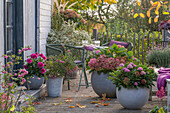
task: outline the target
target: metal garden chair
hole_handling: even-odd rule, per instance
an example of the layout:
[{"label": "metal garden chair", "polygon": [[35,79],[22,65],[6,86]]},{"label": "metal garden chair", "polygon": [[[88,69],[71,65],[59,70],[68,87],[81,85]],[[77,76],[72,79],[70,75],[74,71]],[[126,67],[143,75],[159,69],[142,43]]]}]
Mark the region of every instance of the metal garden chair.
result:
[{"label": "metal garden chair", "polygon": [[[77,65],[82,67],[82,71],[80,75],[80,78],[78,90],[80,90],[80,86],[86,86],[86,88],[90,86],[89,85],[86,72],[86,60],[87,54],[88,50],[87,52],[83,47],[78,47],[74,46],[64,45],[64,47],[67,49],[65,50],[70,50],[72,56],[76,58],[75,62]],[[59,52],[65,54],[65,52],[63,46],[63,44],[50,44],[46,46],[47,48],[47,56],[52,55],[57,55]],[[84,75],[85,81],[85,85],[81,84],[83,75]],[[69,80],[68,83],[68,90],[70,90]]]}]

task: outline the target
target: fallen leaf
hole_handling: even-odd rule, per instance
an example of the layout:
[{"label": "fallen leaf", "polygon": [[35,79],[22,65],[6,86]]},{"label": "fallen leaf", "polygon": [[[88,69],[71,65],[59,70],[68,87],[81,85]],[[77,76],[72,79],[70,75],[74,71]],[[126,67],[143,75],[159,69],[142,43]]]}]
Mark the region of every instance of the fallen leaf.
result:
[{"label": "fallen leaf", "polygon": [[102,94],[102,100],[105,100],[106,98],[106,93]]},{"label": "fallen leaf", "polygon": [[53,105],[61,105],[63,103],[61,102],[59,103],[53,103]]},{"label": "fallen leaf", "polygon": [[69,108],[75,108],[75,106],[69,106]]},{"label": "fallen leaf", "polygon": [[86,105],[80,105],[79,108],[86,108]]},{"label": "fallen leaf", "polygon": [[94,105],[97,107],[99,107],[99,105],[97,104]]},{"label": "fallen leaf", "polygon": [[64,101],[67,103],[68,103],[72,102],[72,98],[68,98]]},{"label": "fallen leaf", "polygon": [[98,104],[102,102],[99,101],[91,101],[91,104]]},{"label": "fallen leaf", "polygon": [[107,98],[106,99],[107,101],[111,101],[113,99]]},{"label": "fallen leaf", "polygon": [[111,103],[109,102],[108,103],[104,103],[101,105],[106,106],[107,106]]}]

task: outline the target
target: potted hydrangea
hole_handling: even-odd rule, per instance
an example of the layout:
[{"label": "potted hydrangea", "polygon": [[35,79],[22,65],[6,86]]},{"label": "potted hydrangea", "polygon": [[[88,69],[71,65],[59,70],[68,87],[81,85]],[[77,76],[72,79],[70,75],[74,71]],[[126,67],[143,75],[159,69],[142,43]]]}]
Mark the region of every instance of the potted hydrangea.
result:
[{"label": "potted hydrangea", "polygon": [[153,81],[156,81],[156,75],[153,69],[141,64],[137,65],[138,63],[129,62],[124,65],[125,64],[120,64],[120,67],[115,71],[111,73],[110,72],[111,77],[108,78],[113,81],[113,84],[115,84],[117,88],[116,92],[117,98],[120,104],[126,108],[129,109],[138,109],[142,107],[148,101],[149,97],[149,89],[153,84],[154,86]]},{"label": "potted hydrangea", "polygon": [[[90,59],[89,63],[88,61],[88,66],[89,66],[91,70],[90,72],[93,72],[91,78],[91,82],[93,90],[101,97],[105,92],[107,97],[112,97],[112,98],[116,97],[116,86],[108,79],[109,75],[110,77],[109,72],[112,72],[113,70],[117,70],[117,67],[122,63],[124,64],[132,55],[131,51],[130,50],[127,54],[127,50],[123,47],[115,44],[112,44],[114,45],[108,48],[97,50],[95,52],[95,58]],[[128,56],[130,57],[127,57]]]},{"label": "potted hydrangea", "polygon": [[63,77],[64,77],[68,78],[69,81],[69,76],[73,71],[74,71],[78,68],[77,67],[75,63],[70,54],[71,54],[69,50],[67,51],[66,51],[65,55],[61,54],[56,56],[50,56],[46,62],[47,70],[46,74],[47,76],[47,90],[48,96],[54,97],[58,97],[61,96],[63,83]]},{"label": "potted hydrangea", "polygon": [[24,85],[25,85],[27,89],[39,89],[42,85],[44,81],[44,77],[47,77],[45,76],[46,68],[46,67],[44,63],[45,62],[47,58],[41,53],[42,54],[38,54],[37,52],[35,53],[34,53],[29,56],[28,57],[26,60],[25,65],[23,66],[28,72],[28,74],[24,77],[28,80],[27,81]]}]

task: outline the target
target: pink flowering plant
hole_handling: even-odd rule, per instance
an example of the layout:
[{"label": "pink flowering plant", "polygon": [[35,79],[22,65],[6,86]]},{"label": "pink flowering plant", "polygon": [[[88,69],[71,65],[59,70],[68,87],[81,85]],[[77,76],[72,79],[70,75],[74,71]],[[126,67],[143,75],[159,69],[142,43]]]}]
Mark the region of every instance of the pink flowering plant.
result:
[{"label": "pink flowering plant", "polygon": [[69,75],[73,73],[72,72],[77,70],[77,66],[75,62],[74,63],[75,59],[76,58],[72,57],[70,50],[66,50],[68,51],[65,50],[65,52],[64,56],[63,54],[55,55],[57,56],[52,56],[48,57],[48,59],[45,64],[46,64],[47,68],[47,70],[46,74],[48,78],[53,78],[53,79],[57,77],[61,77],[65,76],[65,77],[69,78]]},{"label": "pink flowering plant", "polygon": [[89,66],[91,70],[90,72],[96,71],[100,73],[102,72],[106,73],[111,72],[114,70],[117,70],[117,66],[118,68],[120,64],[124,64],[131,59],[134,59],[132,58],[133,54],[132,51],[128,51],[127,53],[127,51],[124,47],[114,44],[112,44],[114,45],[108,48],[102,49],[98,49],[95,51],[94,52],[95,58],[91,58],[89,62],[88,61],[88,66]]},{"label": "pink flowering plant", "polygon": [[153,81],[156,81],[156,74],[153,69],[148,67],[148,66],[140,64],[139,64],[135,61],[131,62],[127,62],[126,64],[120,64],[117,70],[109,74],[112,75],[108,78],[113,81],[113,85],[114,83],[119,89],[119,91],[122,85],[125,88],[133,88],[146,87],[148,88],[152,86],[153,84],[154,86]]},{"label": "pink flowering plant", "polygon": [[46,77],[45,75],[46,71],[46,67],[45,62],[47,60],[46,56],[43,55],[45,54],[40,53],[39,55],[36,51],[36,53],[34,53],[27,57],[25,64],[25,65],[22,66],[25,68],[26,71],[27,69],[28,73],[26,76],[27,77],[33,77],[33,75],[35,75],[39,77]]},{"label": "pink flowering plant", "polygon": [[[26,95],[26,94],[23,89],[19,90],[17,88],[18,84],[23,85],[25,81],[26,81],[24,77],[28,74],[28,73],[29,72],[24,69],[20,69],[14,70],[14,66],[18,65],[22,61],[22,57],[20,56],[24,51],[31,50],[31,47],[27,47],[23,48],[18,51],[18,55],[12,54],[7,55],[3,55],[4,58],[6,62],[5,63],[5,64],[0,63],[0,76],[1,80],[0,85],[2,89],[0,92],[0,113],[19,113],[16,110],[17,105],[18,107],[19,101],[22,95]],[[30,104],[29,106],[25,106],[25,108],[29,109],[30,112],[35,112],[35,108]],[[19,109],[20,113],[24,113],[29,111],[28,110],[22,111],[24,110],[20,110]],[[29,99],[28,97],[26,100]]]}]

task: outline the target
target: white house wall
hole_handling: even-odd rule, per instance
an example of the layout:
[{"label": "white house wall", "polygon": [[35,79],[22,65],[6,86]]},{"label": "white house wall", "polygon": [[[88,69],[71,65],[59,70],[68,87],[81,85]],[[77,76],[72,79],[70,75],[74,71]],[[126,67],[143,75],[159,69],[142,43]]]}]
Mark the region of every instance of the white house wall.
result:
[{"label": "white house wall", "polygon": [[[4,18],[3,13],[3,7],[4,9],[3,5],[3,1],[5,0],[0,0],[0,62],[4,63],[2,62],[4,62],[2,57],[1,57],[4,53],[4,19],[3,16]],[[0,85],[0,92],[2,90]],[[1,79],[0,77],[0,81],[1,83]]]},{"label": "white house wall", "polygon": [[40,0],[40,28],[39,43],[39,50],[40,52],[45,54],[46,52],[46,40],[48,36],[49,31],[50,33],[51,23],[51,14],[52,0]]},{"label": "white house wall", "polygon": [[35,7],[35,0],[24,0],[23,3],[23,16],[24,20],[23,18],[24,36],[24,46],[26,46],[30,45],[33,49],[30,51],[25,52],[24,57],[25,60],[26,56],[30,55],[31,53],[35,52],[35,10],[36,12]]}]

